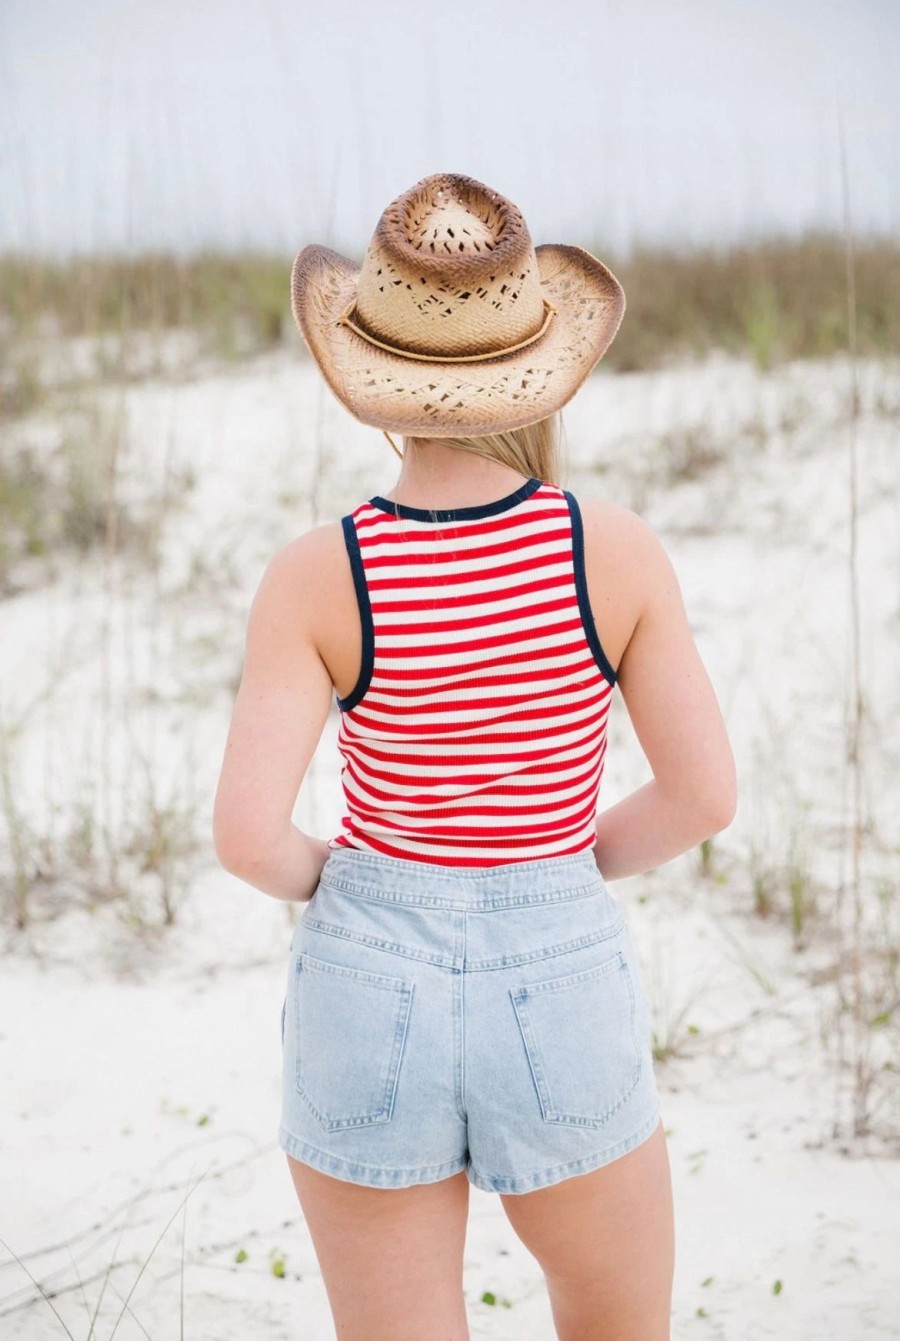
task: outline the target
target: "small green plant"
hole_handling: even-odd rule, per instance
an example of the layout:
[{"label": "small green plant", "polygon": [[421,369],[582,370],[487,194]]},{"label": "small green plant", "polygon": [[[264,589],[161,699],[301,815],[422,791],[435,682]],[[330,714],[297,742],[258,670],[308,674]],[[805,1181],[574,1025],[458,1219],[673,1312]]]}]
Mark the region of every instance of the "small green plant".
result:
[{"label": "small green plant", "polygon": [[688,1038],[697,1038],[701,1032],[700,1027],[693,1023],[687,1023],[686,1019],[702,990],[699,986],[681,1005],[678,1009],[670,1013],[666,1008],[666,1003],[659,1003],[652,1012],[651,1052],[656,1061],[663,1062],[674,1056],[680,1055]]},{"label": "small green plant", "polygon": [[179,906],[189,887],[194,868],[192,859],[200,849],[193,811],[176,804],[160,805],[151,791],[145,798],[144,809],[121,848],[122,853],[135,859],[140,875],[153,877],[161,907],[163,924],[169,926],[174,924]]},{"label": "small green plant", "polygon": [[86,432],[82,427],[65,435],[59,449],[63,478],[59,496],[58,541],[83,554],[104,544],[112,521],[111,510],[114,505],[110,490],[119,448],[99,416],[90,416],[91,422]]},{"label": "small green plant", "polygon": [[102,412],[96,402],[80,409],[60,411],[57,424],[59,436],[53,448],[37,449],[21,444],[10,454],[0,474],[0,596],[13,593],[23,561],[40,557],[42,573],[52,572],[53,561],[62,555],[86,556],[101,549],[138,555],[146,565],[156,560],[162,503],[153,499],[143,505],[125,505],[117,496],[117,480],[123,443],[117,419]]},{"label": "small green plant", "polygon": [[786,876],[792,931],[796,949],[802,946],[804,929],[806,928],[807,920],[815,905],[814,888],[808,870],[801,864],[791,861],[788,866]]},{"label": "small green plant", "polygon": [[34,458],[23,450],[6,459],[0,475],[0,595],[10,593],[13,589],[12,577],[14,564],[23,557],[40,555],[45,552],[46,542],[43,525],[42,501],[45,482]]},{"label": "small green plant", "polygon": [[499,1298],[493,1291],[484,1291],[481,1296],[481,1302],[493,1306],[498,1306],[509,1308],[513,1307],[513,1302],[506,1298]]},{"label": "small green plant", "polygon": [[754,914],[761,918],[768,918],[775,910],[775,898],[778,885],[778,873],[770,859],[754,844],[750,851],[749,864],[750,887],[752,892]]},{"label": "small green plant", "polygon": [[691,1162],[690,1167],[688,1171],[692,1174],[702,1172],[704,1160],[708,1153],[708,1148],[702,1148],[695,1151],[690,1152],[688,1157]]},{"label": "small green plant", "polygon": [[752,877],[753,904],[755,913],[759,916],[764,918],[769,916],[773,910],[774,874],[770,871],[757,870]]}]

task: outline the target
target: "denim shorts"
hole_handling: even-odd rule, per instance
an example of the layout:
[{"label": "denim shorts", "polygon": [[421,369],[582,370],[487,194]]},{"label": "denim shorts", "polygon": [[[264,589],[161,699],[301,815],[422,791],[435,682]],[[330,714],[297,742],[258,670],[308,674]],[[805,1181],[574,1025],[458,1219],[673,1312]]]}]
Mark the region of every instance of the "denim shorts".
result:
[{"label": "denim shorts", "polygon": [[279,1145],[290,1156],[336,1178],[368,1186],[395,1188],[437,1181],[464,1169],[471,1184],[487,1191],[525,1193],[608,1164],[650,1137],[661,1118],[652,1054],[650,1010],[622,907],[608,890],[591,852],[477,868],[459,868],[394,858],[357,849],[334,849],[293,933],[281,1021],[283,1072]]}]

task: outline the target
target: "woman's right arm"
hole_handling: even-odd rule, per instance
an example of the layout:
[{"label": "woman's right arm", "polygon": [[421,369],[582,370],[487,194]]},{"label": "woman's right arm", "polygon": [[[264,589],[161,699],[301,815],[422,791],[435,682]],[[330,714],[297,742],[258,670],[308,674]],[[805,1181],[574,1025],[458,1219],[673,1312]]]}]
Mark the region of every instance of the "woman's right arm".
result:
[{"label": "woman's right arm", "polygon": [[641,746],[653,771],[653,779],[617,804],[598,814],[595,856],[604,879],[611,880],[645,872],[659,866],[727,827],[734,817],[738,800],[735,761],[716,695],[693,638],[677,576],[664,547],[652,529],[636,513],[629,514],[629,551],[641,579],[640,615],[619,664],[616,679]]}]

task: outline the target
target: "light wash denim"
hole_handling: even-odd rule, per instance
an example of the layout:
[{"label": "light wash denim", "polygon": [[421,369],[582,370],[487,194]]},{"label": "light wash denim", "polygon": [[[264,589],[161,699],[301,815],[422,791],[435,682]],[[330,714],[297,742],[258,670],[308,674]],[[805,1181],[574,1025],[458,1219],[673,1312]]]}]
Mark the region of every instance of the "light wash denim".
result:
[{"label": "light wash denim", "polygon": [[652,1134],[661,1117],[652,1055],[650,1011],[622,908],[603,880],[591,852],[477,868],[455,868],[348,849],[332,851],[292,936],[282,1017],[283,1084],[279,1144],[285,1152],[327,1174],[362,1185],[391,1188],[437,1181],[464,1169],[471,1183],[483,1190],[521,1194],[600,1167],[632,1150]]}]

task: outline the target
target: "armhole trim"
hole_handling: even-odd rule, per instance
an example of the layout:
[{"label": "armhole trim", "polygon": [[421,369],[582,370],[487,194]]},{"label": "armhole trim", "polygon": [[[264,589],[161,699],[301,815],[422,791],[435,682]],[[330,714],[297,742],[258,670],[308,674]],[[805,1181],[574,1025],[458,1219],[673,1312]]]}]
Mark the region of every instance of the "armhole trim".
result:
[{"label": "armhole trim", "polygon": [[571,520],[574,575],[579,607],[584,631],[595,661],[610,685],[615,685],[618,677],[610,663],[601,644],[589,600],[586,576],[584,546],[584,534],[581,510],[575,497],[570,491],[562,490],[568,505]]},{"label": "armhole trim", "polygon": [[357,705],[367,690],[371,681],[374,662],[374,626],[371,606],[357,534],[352,514],[341,517],[341,522],[345,544],[349,558],[360,617],[362,634],[362,648],[360,672],[356,684],[348,696],[343,699],[336,695],[337,706],[341,712],[347,712]]}]

